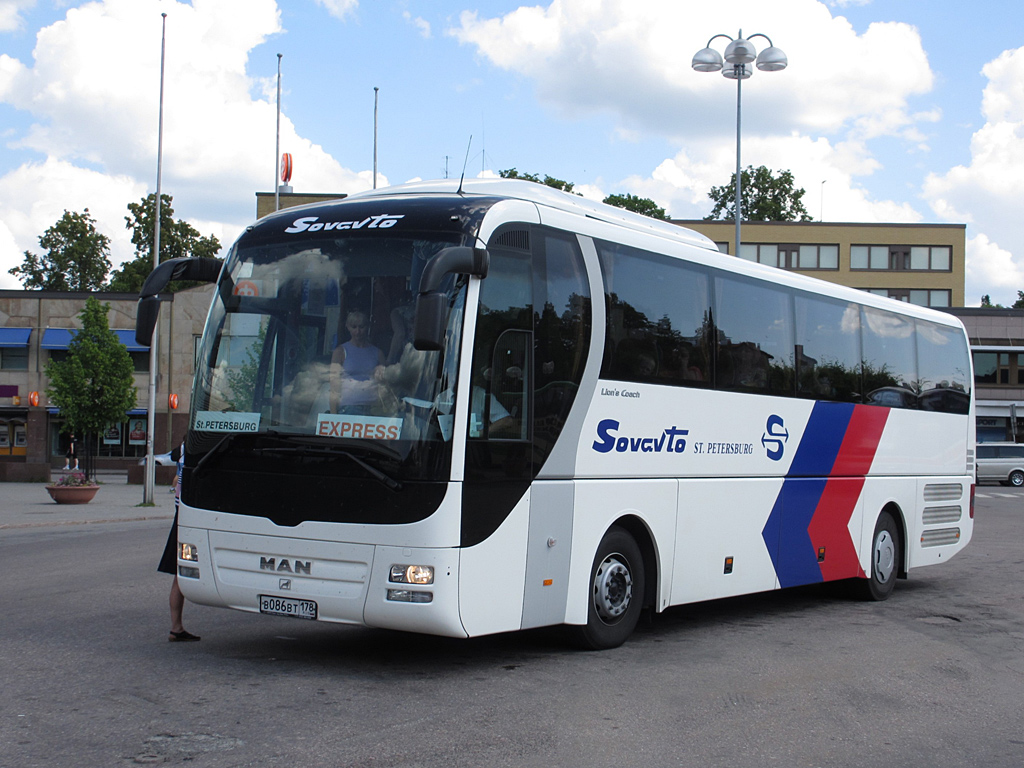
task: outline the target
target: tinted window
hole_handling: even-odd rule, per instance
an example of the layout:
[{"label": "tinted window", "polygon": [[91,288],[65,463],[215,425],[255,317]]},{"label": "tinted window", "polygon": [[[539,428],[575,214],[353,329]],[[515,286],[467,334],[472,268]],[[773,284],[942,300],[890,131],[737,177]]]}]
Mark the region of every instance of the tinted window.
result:
[{"label": "tinted window", "polygon": [[795,360],[797,373],[797,395],[816,399],[858,402],[861,389],[860,311],[857,305],[797,294],[795,298],[796,334]]},{"label": "tinted window", "polygon": [[866,402],[882,406],[913,408],[917,403],[915,324],[913,320],[886,311],[865,307],[862,311],[863,371]]},{"label": "tinted window", "polygon": [[969,396],[970,390],[968,349],[963,334],[957,330],[917,320],[916,327],[917,338],[919,405],[921,409],[965,414],[969,413]]},{"label": "tinted window", "polygon": [[532,316],[532,269],[529,255],[492,248],[488,276],[481,284],[472,373],[472,400],[469,424],[469,437],[485,437],[522,440],[527,438],[526,397],[530,367],[526,358],[530,345],[529,339]]},{"label": "tinted window", "polygon": [[996,446],[979,445],[977,447],[977,459],[992,459],[996,457]]},{"label": "tinted window", "polygon": [[591,328],[591,301],[584,263],[575,238],[547,233],[542,238],[543,245],[535,262],[535,355],[534,434],[536,450],[535,461],[541,461],[557,438],[575,398],[589,351]]},{"label": "tinted window", "polygon": [[793,354],[794,348],[792,306],[790,294],[766,284],[734,277],[715,276],[715,320],[717,336],[716,388],[782,394],[793,394]]},{"label": "tinted window", "polygon": [[1020,458],[1024,458],[1024,446],[1003,446],[998,448],[998,453],[1001,458],[1011,458],[1015,459]]},{"label": "tinted window", "polygon": [[605,282],[607,314],[606,348],[601,373],[602,377],[629,381],[694,386],[711,386],[708,278],[703,270],[675,259],[615,244],[597,242]]}]

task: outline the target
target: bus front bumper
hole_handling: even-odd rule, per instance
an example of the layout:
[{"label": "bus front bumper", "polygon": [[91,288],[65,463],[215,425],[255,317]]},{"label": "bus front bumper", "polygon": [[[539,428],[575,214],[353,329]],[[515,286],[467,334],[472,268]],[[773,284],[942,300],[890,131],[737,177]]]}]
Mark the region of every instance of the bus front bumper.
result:
[{"label": "bus front bumper", "polygon": [[459,550],[454,548],[412,548],[318,541],[215,531],[178,526],[178,541],[193,546],[185,552],[196,559],[183,560],[180,545],[178,564],[179,585],[186,598],[200,604],[227,607],[250,612],[459,637],[468,636],[459,616]]}]

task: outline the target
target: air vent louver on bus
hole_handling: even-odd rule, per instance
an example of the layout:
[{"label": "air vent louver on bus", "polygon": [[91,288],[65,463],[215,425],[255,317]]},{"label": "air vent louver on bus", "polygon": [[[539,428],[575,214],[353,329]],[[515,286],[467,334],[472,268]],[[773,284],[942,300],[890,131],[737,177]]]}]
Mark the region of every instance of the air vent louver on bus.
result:
[{"label": "air vent louver on bus", "polygon": [[964,489],[962,484],[956,483],[945,483],[943,484],[929,484],[924,487],[923,494],[923,498],[925,502],[958,501],[962,498]]},{"label": "air vent louver on bus", "polygon": [[954,506],[946,506],[926,507],[923,512],[922,518],[922,522],[927,525],[956,522],[960,520],[962,516],[962,508],[958,505]]},{"label": "air vent louver on bus", "polygon": [[521,229],[504,231],[491,241],[492,246],[496,246],[529,252],[530,250],[530,234],[528,230]]},{"label": "air vent louver on bus", "polygon": [[960,528],[946,528],[948,529],[929,530],[922,533],[921,540],[922,547],[931,547],[948,545],[952,545],[958,543],[960,538]]}]

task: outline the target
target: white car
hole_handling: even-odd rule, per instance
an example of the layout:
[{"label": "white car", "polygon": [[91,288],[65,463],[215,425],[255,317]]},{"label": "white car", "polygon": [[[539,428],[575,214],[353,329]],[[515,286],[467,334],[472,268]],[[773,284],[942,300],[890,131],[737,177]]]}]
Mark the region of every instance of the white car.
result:
[{"label": "white car", "polygon": [[[175,462],[171,456],[171,452],[166,452],[166,453],[154,455],[155,461],[157,466],[175,466]],[[144,466],[146,462],[146,457],[142,457],[138,463]]]}]

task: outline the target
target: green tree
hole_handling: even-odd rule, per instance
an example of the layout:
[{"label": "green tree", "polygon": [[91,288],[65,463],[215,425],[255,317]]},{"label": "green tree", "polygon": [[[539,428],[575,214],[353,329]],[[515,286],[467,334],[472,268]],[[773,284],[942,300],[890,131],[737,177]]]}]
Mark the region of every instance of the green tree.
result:
[{"label": "green tree", "polygon": [[[1006,308],[1002,305],[991,301],[990,295],[986,294],[981,297],[980,308],[997,308],[1001,309]],[[1014,304],[1014,308],[1020,308],[1024,307],[1024,303],[1022,303],[1022,299],[1024,299],[1024,294],[1018,291],[1019,297],[1018,302]],[[1021,307],[1017,306],[1021,303]]]},{"label": "green tree", "polygon": [[542,178],[536,174],[518,172],[516,168],[504,170],[498,171],[501,178],[526,180],[545,185],[568,193],[579,194],[573,192],[574,183],[565,181],[546,175]]},{"label": "green tree", "polygon": [[[112,274],[108,287],[111,291],[138,292],[153,268],[152,251],[154,236],[156,194],[150,194],[140,202],[128,204],[129,215],[125,217],[127,229],[132,231],[131,241],[135,247],[136,256],[133,260],[126,262]],[[215,257],[221,246],[216,236],[204,237],[187,222],[174,219],[171,195],[161,194],[160,226],[161,230],[159,262],[181,257]],[[172,292],[193,284],[172,283],[168,288]]]},{"label": "green tree", "polygon": [[93,477],[92,448],[95,437],[111,422],[121,422],[136,402],[136,389],[133,382],[133,363],[126,348],[109,327],[107,317],[110,305],[101,303],[91,295],[80,314],[81,326],[69,344],[66,358],[59,360],[50,359],[46,367],[46,375],[49,380],[47,395],[51,403],[58,407],[65,420],[64,430],[81,435],[86,448],[84,469],[88,477]]},{"label": "green tree", "polygon": [[664,208],[660,207],[652,200],[648,198],[643,198],[627,193],[625,194],[613,194],[606,197],[602,202],[607,204],[636,212],[660,220],[670,220]]},{"label": "green tree", "polygon": [[41,257],[25,250],[23,264],[8,271],[22,282],[23,288],[59,291],[93,291],[101,288],[111,267],[109,259],[109,238],[96,231],[95,222],[87,208],[81,213],[65,211],[61,218],[38,238],[40,246],[47,252]]},{"label": "green tree", "polygon": [[[791,171],[779,171],[777,176],[765,166],[755,168],[748,166],[741,174],[741,219],[749,221],[812,221],[802,201],[806,190],[795,188]],[[704,220],[732,219],[735,215],[735,173],[733,173],[727,186],[713,187],[707,196],[715,202],[713,210]]]}]

